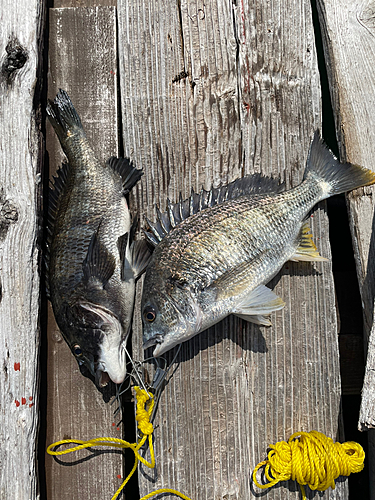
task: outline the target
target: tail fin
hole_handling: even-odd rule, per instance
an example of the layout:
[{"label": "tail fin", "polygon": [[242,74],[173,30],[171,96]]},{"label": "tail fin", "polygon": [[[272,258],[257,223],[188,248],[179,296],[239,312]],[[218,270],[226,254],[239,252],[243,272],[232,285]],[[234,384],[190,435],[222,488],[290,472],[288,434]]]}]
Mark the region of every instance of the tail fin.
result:
[{"label": "tail fin", "polygon": [[310,148],[303,180],[311,179],[320,184],[323,192],[321,200],[327,198],[335,194],[343,193],[365,185],[370,185],[375,183],[375,172],[357,165],[348,163],[340,163],[321,138],[319,131],[316,131]]},{"label": "tail fin", "polygon": [[55,101],[48,100],[46,111],[50,121],[60,139],[64,139],[74,131],[75,133],[79,132],[84,133],[80,118],[73,105],[68,95],[64,90],[60,89],[54,100]]}]

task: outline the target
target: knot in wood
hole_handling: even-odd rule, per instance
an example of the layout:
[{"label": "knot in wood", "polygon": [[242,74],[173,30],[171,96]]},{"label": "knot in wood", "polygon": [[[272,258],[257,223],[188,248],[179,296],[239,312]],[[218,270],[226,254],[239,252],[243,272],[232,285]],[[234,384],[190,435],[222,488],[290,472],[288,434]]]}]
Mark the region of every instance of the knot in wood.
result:
[{"label": "knot in wood", "polygon": [[8,43],[5,50],[7,54],[3,62],[2,67],[2,73],[6,80],[8,84],[11,84],[14,78],[15,72],[20,69],[24,66],[28,58],[28,54],[26,50],[20,43],[16,37],[12,37]]},{"label": "knot in wood", "polygon": [[5,199],[4,193],[0,190],[0,241],[4,240],[6,236],[9,226],[13,223],[17,222],[18,218],[18,210],[10,201]]}]

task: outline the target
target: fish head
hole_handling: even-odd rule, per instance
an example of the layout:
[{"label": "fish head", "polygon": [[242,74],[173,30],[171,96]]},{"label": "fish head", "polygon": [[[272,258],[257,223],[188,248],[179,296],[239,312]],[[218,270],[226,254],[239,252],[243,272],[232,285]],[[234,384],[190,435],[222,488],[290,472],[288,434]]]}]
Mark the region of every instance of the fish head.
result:
[{"label": "fish head", "polygon": [[177,280],[171,279],[163,283],[161,282],[158,287],[148,287],[146,271],[146,275],[143,292],[141,309],[142,313],[144,350],[154,345],[156,346],[153,352],[153,356],[157,357],[200,332],[202,323],[203,314],[194,293],[186,283],[182,283]]},{"label": "fish head", "polygon": [[78,301],[69,310],[67,328],[63,329],[69,333],[64,335],[80,367],[81,373],[88,372],[95,378],[95,382],[98,387],[104,387],[111,380],[117,384],[122,383],[126,375],[126,364],[125,345],[128,331],[124,336],[124,328],[118,318],[109,310],[96,304],[85,301]]}]

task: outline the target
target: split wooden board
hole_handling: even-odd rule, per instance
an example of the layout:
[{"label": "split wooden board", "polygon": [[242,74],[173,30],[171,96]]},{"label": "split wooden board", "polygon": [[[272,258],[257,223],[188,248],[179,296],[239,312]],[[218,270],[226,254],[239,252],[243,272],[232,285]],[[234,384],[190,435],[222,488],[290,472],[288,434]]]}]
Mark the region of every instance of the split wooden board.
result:
[{"label": "split wooden board", "polygon": [[0,433],[0,498],[16,498],[22,500],[39,499],[38,471],[36,454],[40,411],[39,385],[40,369],[39,360],[40,338],[40,295],[42,206],[41,199],[43,152],[43,139],[41,131],[41,109],[40,105],[43,38],[45,19],[44,2],[39,0],[22,0],[15,2],[4,0],[0,6],[0,184],[0,350],[1,354],[0,403],[1,420]]}]

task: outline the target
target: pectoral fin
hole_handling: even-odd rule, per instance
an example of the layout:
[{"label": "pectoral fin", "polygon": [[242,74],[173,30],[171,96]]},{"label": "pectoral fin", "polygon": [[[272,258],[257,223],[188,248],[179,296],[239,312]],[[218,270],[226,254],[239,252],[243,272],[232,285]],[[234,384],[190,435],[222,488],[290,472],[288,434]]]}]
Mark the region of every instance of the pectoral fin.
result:
[{"label": "pectoral fin", "polygon": [[253,290],[238,304],[233,312],[235,315],[247,321],[262,325],[270,326],[271,324],[269,319],[265,317],[277,310],[281,309],[285,306],[285,302],[270,289],[263,285],[260,285]]},{"label": "pectoral fin", "polygon": [[92,237],[89,246],[86,257],[83,262],[83,270],[84,278],[87,282],[92,277],[94,277],[101,281],[104,287],[113,274],[116,266],[115,258],[102,243],[99,239],[96,231]]},{"label": "pectoral fin", "polygon": [[320,255],[314,243],[313,243],[311,231],[307,222],[302,227],[299,237],[299,245],[295,253],[289,260],[298,262],[299,261],[329,261]]}]

